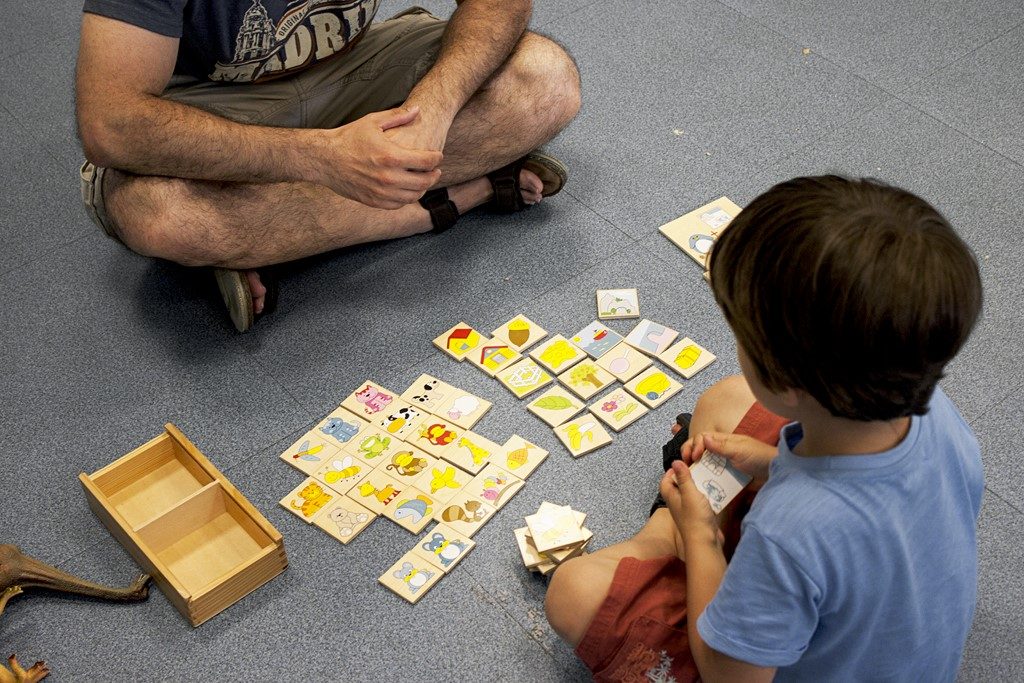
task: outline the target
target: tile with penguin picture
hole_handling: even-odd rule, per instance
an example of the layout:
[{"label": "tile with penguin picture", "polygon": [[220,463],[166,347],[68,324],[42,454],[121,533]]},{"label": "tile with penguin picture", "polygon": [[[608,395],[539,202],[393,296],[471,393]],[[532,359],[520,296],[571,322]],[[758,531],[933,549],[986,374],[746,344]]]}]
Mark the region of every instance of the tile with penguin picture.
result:
[{"label": "tile with penguin picture", "polygon": [[342,543],[347,544],[356,538],[378,515],[345,496],[340,496],[324,506],[321,510],[313,519],[314,524]]},{"label": "tile with penguin picture", "polygon": [[473,475],[447,462],[442,460],[427,469],[413,482],[413,486],[427,493],[439,503],[445,503],[461,491],[472,480]]},{"label": "tile with penguin picture", "polygon": [[449,399],[458,389],[433,376],[426,374],[422,374],[401,394],[400,398],[410,405],[421,408],[436,415],[443,402]]},{"label": "tile with penguin picture", "polygon": [[639,399],[650,408],[657,408],[683,389],[683,385],[660,368],[655,366],[647,369],[636,377],[625,384],[624,388]]},{"label": "tile with penguin picture", "polygon": [[561,373],[586,357],[586,353],[563,336],[556,334],[530,351],[529,356],[553,374]]},{"label": "tile with penguin picture", "polygon": [[546,390],[537,397],[529,399],[526,406],[527,410],[553,428],[575,416],[585,408],[584,402],[573,396],[563,387],[556,385]]},{"label": "tile with penguin picture", "polygon": [[476,544],[472,539],[445,524],[437,524],[418,540],[412,551],[432,564],[447,574],[460,562],[466,557]]},{"label": "tile with penguin picture", "polygon": [[449,420],[455,425],[464,429],[472,429],[483,416],[489,411],[493,404],[489,401],[464,391],[457,389],[442,402],[438,410],[430,412],[442,419]]},{"label": "tile with penguin picture", "polygon": [[477,348],[484,339],[482,334],[467,324],[460,322],[437,337],[433,341],[434,345],[442,351],[456,360],[461,362],[473,349]]},{"label": "tile with penguin picture", "polygon": [[333,411],[320,421],[313,431],[329,442],[343,448],[350,442],[354,440],[369,427],[369,423],[346,409],[339,407]]},{"label": "tile with penguin picture", "polygon": [[708,366],[716,360],[716,356],[688,337],[678,342],[664,352],[658,358],[671,369],[686,379],[690,379],[699,372]]},{"label": "tile with penguin picture", "polygon": [[281,506],[304,521],[308,523],[328,504],[339,495],[324,484],[314,478],[310,477],[302,482],[280,501]]},{"label": "tile with penguin picture", "polygon": [[487,339],[467,355],[467,359],[475,366],[491,377],[492,377],[503,368],[512,364],[520,359],[521,355],[506,342],[498,339]]},{"label": "tile with penguin picture", "polygon": [[503,444],[501,452],[492,461],[504,469],[522,479],[529,477],[543,462],[548,457],[549,452],[518,435],[513,435]]},{"label": "tile with penguin picture", "polygon": [[326,463],[334,459],[342,452],[341,448],[333,439],[329,440],[324,434],[315,429],[304,434],[278,457],[284,461],[307,475],[311,475]]},{"label": "tile with penguin picture", "polygon": [[472,537],[496,512],[495,508],[463,490],[434,512],[434,519],[449,526],[457,532]]},{"label": "tile with penguin picture", "polygon": [[387,411],[389,407],[398,397],[396,393],[370,380],[366,380],[359,385],[356,390],[342,401],[341,406],[366,421],[371,421],[381,413]]},{"label": "tile with penguin picture", "polygon": [[708,257],[715,242],[742,209],[726,197],[722,197],[659,227],[659,231],[694,260],[706,271],[708,267]]},{"label": "tile with penguin picture", "polygon": [[445,574],[431,563],[421,556],[410,551],[401,558],[382,575],[378,579],[381,584],[409,603],[416,604],[432,587],[438,583]]},{"label": "tile with penguin picture", "polygon": [[526,483],[517,476],[511,474],[494,463],[489,463],[473,479],[465,488],[464,491],[491,505],[500,511]]},{"label": "tile with penguin picture", "polygon": [[386,506],[408,489],[412,484],[400,481],[381,470],[377,469],[369,472],[361,482],[346,493],[348,497],[376,514],[382,514]]},{"label": "tile with penguin picture", "polygon": [[569,370],[558,376],[558,380],[581,399],[586,400],[615,383],[616,379],[611,373],[598,365],[595,361],[588,359],[581,362]]},{"label": "tile with penguin picture", "polygon": [[493,337],[507,342],[512,348],[521,353],[548,335],[547,331],[521,313],[492,332]]},{"label": "tile with penguin picture", "polygon": [[384,509],[382,515],[395,522],[413,533],[418,534],[432,522],[432,516],[439,505],[434,498],[414,487],[409,487],[387,505]]},{"label": "tile with penguin picture", "polygon": [[600,321],[595,321],[574,335],[571,340],[575,345],[596,360],[611,351],[619,342],[623,341],[623,337]]},{"label": "tile with penguin picture", "polygon": [[624,342],[619,344],[609,352],[596,361],[599,366],[606,370],[622,382],[628,381],[652,364],[652,360]]},{"label": "tile with penguin picture", "polygon": [[466,471],[475,475],[493,458],[498,456],[501,452],[500,445],[472,431],[467,431],[449,445],[441,454],[442,458]]},{"label": "tile with penguin picture", "polygon": [[601,397],[589,406],[589,411],[617,432],[632,424],[649,412],[648,408],[637,398],[622,388],[618,388]]}]

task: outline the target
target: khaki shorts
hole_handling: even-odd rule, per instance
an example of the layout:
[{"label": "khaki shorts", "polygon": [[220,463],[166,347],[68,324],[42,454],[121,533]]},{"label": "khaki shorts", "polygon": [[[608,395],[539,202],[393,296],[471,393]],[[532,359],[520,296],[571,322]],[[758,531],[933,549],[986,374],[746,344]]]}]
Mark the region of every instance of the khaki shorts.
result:
[{"label": "khaki shorts", "polygon": [[[446,22],[415,6],[383,22],[375,22],[349,51],[292,75],[260,83],[234,84],[198,80],[187,76],[174,76],[162,96],[241,123],[294,128],[334,128],[356,120],[367,114],[392,108],[403,103],[411,90],[436,61]],[[120,240],[104,209],[102,190],[103,170],[86,161],[81,170],[82,197],[89,215],[112,239]]]}]

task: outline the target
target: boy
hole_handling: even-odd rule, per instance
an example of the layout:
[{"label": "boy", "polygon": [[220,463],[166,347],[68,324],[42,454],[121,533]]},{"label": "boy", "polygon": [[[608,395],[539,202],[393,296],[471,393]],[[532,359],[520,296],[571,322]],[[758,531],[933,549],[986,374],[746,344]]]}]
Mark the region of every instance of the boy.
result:
[{"label": "boy", "polygon": [[[753,201],[720,237],[711,258],[713,292],[735,336],[743,378],[730,378],[709,389],[698,402],[677,461],[668,463],[659,491],[665,503],[635,538],[563,564],[552,578],[545,606],[554,629],[573,646],[598,679],[809,680],[954,680],[973,613],[976,591],[976,523],[983,485],[978,446],[970,430],[936,383],[969,334],[981,309],[981,285],[975,259],[939,213],[919,197],[877,182],[828,176],[796,179],[777,185]],[[728,565],[718,521],[686,466],[711,450],[764,483],[742,525],[742,536]]]}]

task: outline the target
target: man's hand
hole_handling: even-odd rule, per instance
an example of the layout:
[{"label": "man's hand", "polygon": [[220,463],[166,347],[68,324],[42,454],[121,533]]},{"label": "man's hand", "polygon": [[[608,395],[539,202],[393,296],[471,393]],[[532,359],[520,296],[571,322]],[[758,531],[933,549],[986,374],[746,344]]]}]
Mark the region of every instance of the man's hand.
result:
[{"label": "man's hand", "polygon": [[[375,208],[396,209],[416,201],[440,179],[441,151],[422,147],[409,147],[385,133],[415,124],[419,115],[418,107],[393,109],[369,114],[347,125],[332,130],[312,132],[320,138],[322,148],[316,156],[314,172],[317,176],[317,181],[345,197]],[[413,139],[410,144],[419,144]]]},{"label": "man's hand", "polygon": [[[450,118],[432,113],[425,109],[419,109],[420,113],[414,120],[408,123],[388,129],[385,133],[385,137],[392,142],[407,149],[428,150],[442,153],[452,121]],[[407,101],[405,107],[414,109],[419,107]]]},{"label": "man's hand", "polygon": [[704,453],[709,451],[723,456],[738,470],[750,476],[756,480],[763,481],[768,478],[769,465],[777,454],[777,448],[748,436],[734,433],[716,433],[709,432],[696,435],[684,443],[681,454],[684,462],[688,465],[700,460]]}]

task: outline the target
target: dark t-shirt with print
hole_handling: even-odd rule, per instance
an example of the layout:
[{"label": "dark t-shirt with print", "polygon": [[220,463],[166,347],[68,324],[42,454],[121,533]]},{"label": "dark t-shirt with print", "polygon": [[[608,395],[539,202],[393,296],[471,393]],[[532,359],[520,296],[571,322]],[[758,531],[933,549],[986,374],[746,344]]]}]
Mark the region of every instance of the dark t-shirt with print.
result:
[{"label": "dark t-shirt with print", "polygon": [[116,19],[165,36],[181,38],[174,73],[217,81],[251,82],[305,68],[342,50],[368,26],[377,10],[380,0],[85,0],[84,11]]}]

